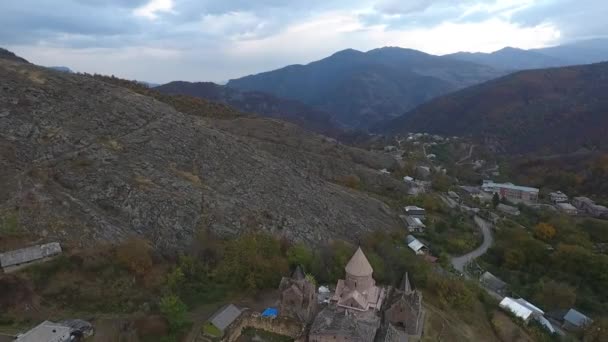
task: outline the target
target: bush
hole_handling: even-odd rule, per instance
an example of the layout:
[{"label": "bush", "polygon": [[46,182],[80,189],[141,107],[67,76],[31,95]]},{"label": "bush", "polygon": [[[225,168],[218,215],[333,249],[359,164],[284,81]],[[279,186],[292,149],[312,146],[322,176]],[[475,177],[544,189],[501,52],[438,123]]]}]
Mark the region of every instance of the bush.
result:
[{"label": "bush", "polygon": [[152,256],[151,257],[152,248],[149,243],[145,240],[137,238],[132,238],[116,248],[116,257],[119,263],[132,273],[140,277],[146,275],[153,265]]},{"label": "bush", "polygon": [[176,334],[182,331],[182,329],[188,325],[188,321],[186,316],[187,312],[187,307],[179,297],[173,294],[170,294],[165,296],[160,300],[159,305],[159,309],[161,313],[165,318],[169,324],[170,330],[172,334]]},{"label": "bush", "polygon": [[361,185],[361,179],[356,175],[351,175],[353,174],[341,177],[338,179],[338,183],[339,183],[347,187],[354,189],[359,189]]}]

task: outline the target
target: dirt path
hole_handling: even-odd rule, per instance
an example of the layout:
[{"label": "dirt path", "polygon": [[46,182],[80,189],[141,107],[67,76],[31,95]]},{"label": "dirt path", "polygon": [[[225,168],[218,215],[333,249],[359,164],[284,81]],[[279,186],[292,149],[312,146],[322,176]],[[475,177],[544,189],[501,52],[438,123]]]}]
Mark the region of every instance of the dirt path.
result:
[{"label": "dirt path", "polygon": [[470,158],[471,158],[473,150],[475,146],[476,145],[471,145],[469,149],[468,155],[463,158],[456,163],[458,165],[462,164],[462,163]]},{"label": "dirt path", "polygon": [[460,272],[464,272],[465,265],[474,259],[479,257],[486,253],[488,249],[492,246],[493,242],[493,235],[491,229],[491,224],[477,216],[475,218],[475,222],[481,230],[483,235],[483,241],[481,245],[476,249],[464,255],[457,257],[452,258],[451,262],[454,268]]}]

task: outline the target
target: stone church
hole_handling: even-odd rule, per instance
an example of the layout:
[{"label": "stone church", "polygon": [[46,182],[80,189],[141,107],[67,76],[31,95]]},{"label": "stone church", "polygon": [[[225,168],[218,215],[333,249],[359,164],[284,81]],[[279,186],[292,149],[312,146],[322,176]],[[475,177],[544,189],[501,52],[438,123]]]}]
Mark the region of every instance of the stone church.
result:
[{"label": "stone church", "polygon": [[280,297],[279,311],[280,315],[294,318],[306,323],[311,322],[316,312],[317,302],[315,284],[308,280],[299,265],[294,271],[290,277],[283,277],[279,285]]},{"label": "stone church", "polygon": [[328,306],[319,313],[313,323],[309,335],[309,342],[349,341],[362,342],[374,341],[381,322],[379,311],[385,296],[385,289],[377,286],[373,277],[373,269],[362,251],[359,247],[348,263],[345,268],[345,278],[338,281],[335,293]]},{"label": "stone church", "polygon": [[387,329],[386,338],[383,340],[387,342],[407,341],[412,337],[421,337],[424,320],[424,310],[422,304],[422,294],[417,290],[413,290],[410,283],[408,273],[404,275],[400,287],[394,290],[388,301],[388,307],[384,313],[385,324]]}]

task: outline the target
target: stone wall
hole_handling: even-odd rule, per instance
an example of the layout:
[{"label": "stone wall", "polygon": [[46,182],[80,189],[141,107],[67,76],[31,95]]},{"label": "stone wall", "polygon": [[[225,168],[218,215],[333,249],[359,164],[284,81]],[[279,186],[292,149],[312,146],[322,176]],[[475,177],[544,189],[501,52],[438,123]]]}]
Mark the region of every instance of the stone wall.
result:
[{"label": "stone wall", "polygon": [[281,317],[273,318],[261,317],[260,313],[246,311],[234,322],[226,329],[226,333],[222,341],[229,342],[235,342],[245,328],[253,328],[270,332],[294,338],[295,341],[305,341],[305,325],[298,321],[287,317]]}]

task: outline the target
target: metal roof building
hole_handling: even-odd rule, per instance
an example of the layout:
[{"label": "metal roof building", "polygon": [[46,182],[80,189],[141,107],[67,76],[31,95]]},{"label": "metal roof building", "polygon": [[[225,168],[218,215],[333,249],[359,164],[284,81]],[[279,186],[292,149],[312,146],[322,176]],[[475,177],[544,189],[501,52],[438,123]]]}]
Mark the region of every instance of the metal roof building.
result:
[{"label": "metal roof building", "polygon": [[66,342],[70,341],[72,329],[66,326],[48,321],[45,321],[40,324],[34,328],[27,332],[18,336],[15,342]]},{"label": "metal roof building", "polygon": [[228,304],[214,314],[209,320],[210,323],[217,328],[224,334],[226,328],[232,323],[241,315],[242,311],[233,304]]},{"label": "metal roof building", "polygon": [[499,304],[500,307],[511,312],[516,316],[522,319],[527,322],[532,317],[533,311],[529,308],[521,304],[512,298],[506,296]]},{"label": "metal roof building", "polygon": [[591,319],[578,311],[574,309],[570,309],[566,314],[564,317],[564,321],[565,323],[577,328],[581,328],[588,324],[589,324],[593,321]]},{"label": "metal roof building", "polygon": [[60,244],[56,242],[47,244],[34,246],[11,251],[0,254],[0,266],[6,271],[15,270],[26,264],[54,256],[61,253],[62,251]]}]

